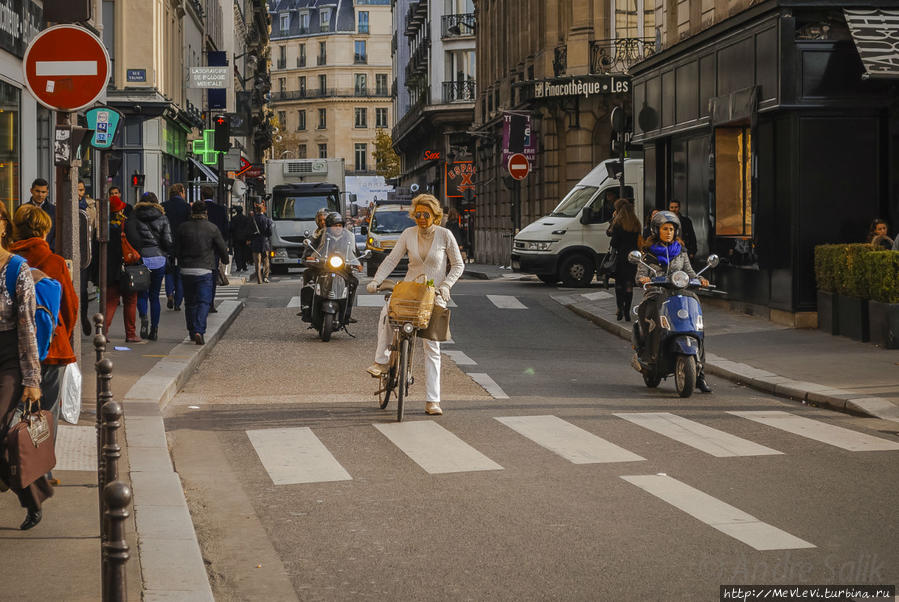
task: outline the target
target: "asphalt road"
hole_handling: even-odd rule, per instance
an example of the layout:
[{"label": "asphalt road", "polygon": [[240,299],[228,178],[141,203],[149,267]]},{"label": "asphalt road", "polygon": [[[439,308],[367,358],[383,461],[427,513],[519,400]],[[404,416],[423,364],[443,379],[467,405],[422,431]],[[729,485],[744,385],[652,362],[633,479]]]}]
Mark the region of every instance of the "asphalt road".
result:
[{"label": "asphalt road", "polygon": [[372,379],[362,372],[373,352],[376,307],[358,307],[354,339],[341,332],[329,343],[318,342],[286,305],[298,294],[296,281],[289,278],[265,286],[243,286],[238,293],[249,305],[170,407],[166,422],[176,468],[181,475],[218,600],[452,599],[717,600],[721,584],[897,584],[899,576],[895,499],[899,445],[896,425],[802,406],[712,378],[713,394],[679,400],[670,381],[651,391],[629,366],[630,347],[552,301],[558,290],[533,281],[462,281],[454,288],[453,343],[443,346],[460,365],[443,358],[443,417],[431,418],[423,414],[423,378],[413,389],[406,422],[396,425],[392,406],[383,412],[374,403]]}]

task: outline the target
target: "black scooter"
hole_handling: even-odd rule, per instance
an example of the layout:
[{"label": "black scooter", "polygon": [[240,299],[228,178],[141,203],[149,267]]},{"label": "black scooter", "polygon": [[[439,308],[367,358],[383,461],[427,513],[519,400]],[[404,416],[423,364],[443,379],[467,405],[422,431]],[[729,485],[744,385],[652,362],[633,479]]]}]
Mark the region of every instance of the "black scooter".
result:
[{"label": "black scooter", "polygon": [[[327,245],[325,252],[321,253],[311,248],[311,241],[307,238],[304,242],[314,253],[304,260],[306,267],[318,270],[316,277],[310,284],[313,292],[309,308],[301,313],[303,322],[311,323],[311,327],[317,330],[322,341],[329,342],[333,333],[347,327],[352,307],[352,286],[359,281],[351,273],[352,267],[361,265],[353,250],[343,249],[336,245]],[[367,259],[371,252],[366,250],[361,259]]]}]

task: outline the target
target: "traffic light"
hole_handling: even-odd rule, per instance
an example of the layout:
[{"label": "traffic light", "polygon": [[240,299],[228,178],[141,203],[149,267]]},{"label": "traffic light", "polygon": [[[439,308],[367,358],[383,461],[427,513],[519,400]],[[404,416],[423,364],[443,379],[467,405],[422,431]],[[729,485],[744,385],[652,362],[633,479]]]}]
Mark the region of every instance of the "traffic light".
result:
[{"label": "traffic light", "polygon": [[230,150],[230,120],[224,115],[218,115],[214,121],[214,128],[215,132],[214,137],[214,150],[222,152],[226,152]]},{"label": "traffic light", "polygon": [[133,173],[131,180],[132,186],[135,188],[143,188],[145,181],[145,174]]}]

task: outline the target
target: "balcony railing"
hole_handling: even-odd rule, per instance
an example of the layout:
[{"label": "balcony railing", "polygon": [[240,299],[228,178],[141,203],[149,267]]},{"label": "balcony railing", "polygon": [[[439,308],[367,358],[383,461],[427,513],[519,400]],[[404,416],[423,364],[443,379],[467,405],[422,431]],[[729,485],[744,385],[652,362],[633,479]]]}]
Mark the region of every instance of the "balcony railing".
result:
[{"label": "balcony railing", "polygon": [[307,61],[305,56],[301,56],[297,58],[297,67],[300,68],[306,67]]},{"label": "balcony railing", "polygon": [[474,102],[476,91],[476,84],[475,80],[468,80],[464,81],[455,81],[443,82],[443,99],[446,104],[458,102]]},{"label": "balcony railing", "polygon": [[615,39],[594,40],[590,44],[590,74],[627,74],[629,69],[635,64],[655,54],[655,40],[651,38],[642,39],[638,38],[619,38]]},{"label": "balcony railing", "polygon": [[475,13],[465,13],[463,14],[452,14],[442,16],[441,29],[441,39],[465,37],[470,37],[475,35],[476,21]]},{"label": "balcony railing", "polygon": [[294,90],[276,91],[271,94],[271,102],[277,102],[326,98],[344,98],[357,97],[380,98],[389,98],[389,91],[372,90],[366,87],[364,88],[353,88],[341,89],[335,88],[307,90]]},{"label": "balcony railing", "polygon": [[354,64],[367,64],[367,54],[364,54],[354,53]]},{"label": "balcony railing", "polygon": [[553,66],[554,76],[558,77],[565,74],[567,70],[567,45],[563,45],[555,48],[554,53]]},{"label": "balcony railing", "polygon": [[319,55],[317,58],[317,65],[320,66],[326,65],[327,59],[326,60],[326,55]]},{"label": "balcony railing", "polygon": [[427,19],[428,8],[428,4],[427,0],[419,0],[421,1],[411,3],[405,18],[405,35],[408,37],[414,37],[419,29],[422,27]]},{"label": "balcony railing", "polygon": [[286,59],[278,59],[276,68],[279,69],[286,69]]}]

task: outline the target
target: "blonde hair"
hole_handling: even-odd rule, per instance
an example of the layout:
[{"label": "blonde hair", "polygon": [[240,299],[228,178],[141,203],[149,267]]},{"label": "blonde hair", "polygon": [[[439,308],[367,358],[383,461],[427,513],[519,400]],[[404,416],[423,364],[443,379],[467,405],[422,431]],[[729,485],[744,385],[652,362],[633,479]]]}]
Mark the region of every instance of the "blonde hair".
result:
[{"label": "blonde hair", "polygon": [[49,233],[52,227],[52,221],[49,214],[34,204],[28,203],[19,207],[14,214],[13,225],[13,236],[16,242],[31,238],[43,238]]},{"label": "blonde hair", "polygon": [[443,216],[443,211],[437,198],[429,194],[421,194],[413,198],[409,214],[414,220],[415,206],[424,206],[428,208],[432,215],[434,223],[438,225],[441,223]]}]

